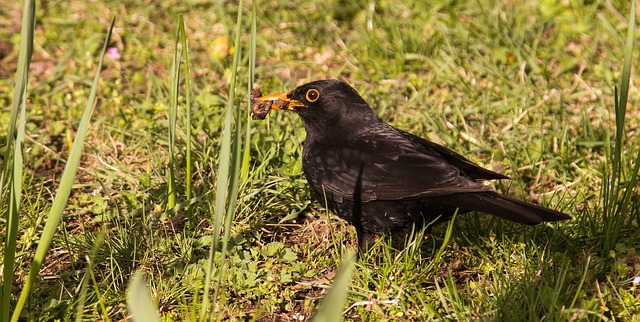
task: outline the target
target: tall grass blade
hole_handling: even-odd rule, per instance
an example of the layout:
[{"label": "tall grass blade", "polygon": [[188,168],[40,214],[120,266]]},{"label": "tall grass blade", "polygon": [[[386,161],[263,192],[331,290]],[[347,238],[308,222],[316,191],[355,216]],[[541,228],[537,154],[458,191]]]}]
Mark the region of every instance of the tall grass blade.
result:
[{"label": "tall grass blade", "polygon": [[132,318],[133,322],[153,322],[160,321],[157,315],[157,309],[145,284],[145,280],[143,274],[140,272],[136,272],[130,281],[127,292],[127,306]]},{"label": "tall grass blade", "polygon": [[[234,134],[232,140],[232,159],[229,177],[229,185],[223,238],[222,243],[222,263],[224,263],[228,244],[231,225],[234,217],[238,196],[239,187],[241,178],[242,155],[242,140],[243,128],[247,125],[242,123],[243,119],[240,106],[236,107],[230,99],[231,104],[226,107],[234,110],[235,122]],[[236,31],[236,35],[234,45],[234,58],[232,68],[233,71],[232,84],[236,84],[237,70],[240,59],[242,53],[240,40],[241,32],[242,14],[239,10]],[[230,92],[235,96],[235,86]],[[219,279],[222,277],[220,273]]]},{"label": "tall grass blade", "polygon": [[[184,73],[186,96],[185,108],[186,118],[186,162],[185,177],[186,200],[190,200],[192,197],[192,164],[191,141],[192,137],[191,110],[191,98],[190,61],[184,19],[182,13],[180,16],[180,29],[182,48],[184,52],[185,62],[184,69]],[[191,210],[190,206],[187,210],[188,215],[187,217],[192,220]]]},{"label": "tall grass blade", "polygon": [[93,276],[93,266],[94,266],[92,258],[96,258],[95,257],[98,251],[104,244],[105,239],[107,235],[107,229],[105,229],[100,232],[94,243],[88,256],[86,256],[86,260],[88,265],[85,268],[85,273],[80,283],[78,295],[78,299],[76,309],[76,322],[80,322],[85,321],[83,314],[87,297],[88,287],[90,280],[90,276]]},{"label": "tall grass blade", "polygon": [[[621,82],[621,87],[619,104],[616,108],[616,131],[623,135],[626,113],[626,109],[629,91],[630,77],[635,34],[635,12],[636,1],[634,0],[631,6],[629,23],[626,43],[624,55],[623,70]],[[627,211],[629,199],[637,181],[638,168],[639,164],[636,162],[633,172],[628,176],[630,180],[625,186],[625,191],[622,203],[622,210]],[[620,165],[622,154],[622,139],[616,140],[616,144],[621,146],[620,148],[616,148],[616,156],[618,160],[618,167]],[[640,158],[640,153],[638,157]]]},{"label": "tall grass blade", "polygon": [[342,320],[342,315],[344,311],[345,304],[347,300],[349,291],[349,286],[354,266],[355,266],[356,256],[354,253],[350,252],[345,255],[339,268],[334,281],[330,289],[313,315],[310,320],[314,322],[329,322]]},{"label": "tall grass blade", "polygon": [[[250,38],[249,61],[249,71],[248,92],[250,93],[254,86],[255,78],[256,52],[256,41],[257,19],[257,1],[253,1],[251,20]],[[248,99],[246,115],[244,144],[244,152],[242,162],[241,179],[246,180],[248,176],[250,168],[250,146],[251,142],[250,138],[251,124],[251,102],[250,97]]]},{"label": "tall grass blade", "polygon": [[591,260],[591,256],[587,256],[584,270],[579,283],[575,292],[575,294],[568,309],[569,311],[573,310],[579,296],[584,285],[585,280],[586,280],[589,269],[589,265]]},{"label": "tall grass blade", "polygon": [[453,215],[448,224],[443,243],[440,247],[432,260],[432,262],[436,262],[440,260],[441,257],[444,253],[451,239],[453,233],[453,229],[454,223],[458,213],[459,209],[456,209],[456,210]]},{"label": "tall grass blade", "polygon": [[6,217],[6,232],[4,248],[2,291],[0,295],[0,318],[4,321],[8,321],[10,314],[11,294],[14,276],[15,257],[17,249],[17,232],[19,219],[23,174],[23,158],[22,153],[25,134],[28,72],[32,53],[35,21],[35,1],[26,1],[23,10],[23,16],[21,38],[12,108],[11,122],[7,139],[7,148],[4,159],[2,171],[0,175],[0,204],[4,204],[4,190],[5,180],[9,170],[8,166],[12,150],[12,143],[17,119],[19,114],[19,122],[15,145],[13,152],[13,168],[10,176],[9,199],[9,207]]},{"label": "tall grass blade", "polygon": [[[640,170],[638,162],[634,166],[631,173],[624,173],[623,168],[624,132],[625,127],[626,107],[628,99],[635,28],[635,11],[636,1],[634,0],[631,6],[627,38],[625,46],[623,68],[619,96],[616,89],[615,102],[615,116],[616,132],[615,145],[612,158],[608,158],[613,162],[610,176],[606,177],[605,186],[603,189],[604,203],[603,217],[604,225],[604,239],[603,252],[606,256],[613,250],[621,235],[620,233],[628,219],[631,220],[632,216],[627,216],[630,210],[629,205],[631,196],[637,182],[638,171]],[[637,161],[640,161],[640,152],[637,157]],[[628,179],[625,184],[625,179]]]},{"label": "tall grass blade", "polygon": [[621,163],[621,159],[623,147],[624,127],[626,112],[626,108],[628,97],[632,55],[633,49],[635,26],[635,0],[633,0],[631,6],[629,23],[626,43],[624,53],[624,58],[622,76],[620,87],[620,94],[616,108],[616,139],[614,167],[613,171],[614,179],[620,179],[619,175]]},{"label": "tall grass blade", "polygon": [[5,247],[3,290],[3,312],[2,316],[5,321],[8,320],[14,269],[17,246],[16,244],[18,224],[20,213],[20,205],[22,188],[23,166],[23,158],[22,153],[25,134],[26,114],[26,86],[25,89],[21,109],[13,161],[13,169],[11,177],[11,186],[9,190],[9,211],[7,215],[7,231]]},{"label": "tall grass blade", "polygon": [[[235,131],[233,141],[227,140],[226,142],[231,144],[231,158],[227,175],[229,179],[221,178],[228,182],[227,195],[225,200],[220,199],[221,203],[226,201],[226,208],[220,217],[216,214],[216,220],[222,220],[224,217],[224,230],[222,242],[220,268],[224,265],[226,258],[231,224],[234,217],[238,194],[241,147],[241,119],[240,112],[236,110],[235,103],[236,81],[238,68],[241,52],[241,46],[240,39],[242,28],[242,15],[243,1],[241,0],[238,5],[237,22],[235,31],[236,35],[234,43],[234,54],[232,66],[231,81],[229,93],[229,98],[226,108],[226,115],[225,119],[230,121],[235,114]],[[217,282],[214,291],[214,303],[217,300],[222,283],[223,269],[218,270]],[[225,127],[226,134],[230,136],[231,124]],[[216,213],[218,213],[218,208],[219,201],[216,195]],[[217,181],[217,188],[219,188],[219,181]],[[225,158],[225,154],[220,156]]]},{"label": "tall grass blade", "polygon": [[108,316],[109,310],[107,309],[106,300],[102,294],[103,292],[101,286],[98,282],[94,273],[93,268],[94,264],[92,263],[90,257],[89,259],[90,261],[86,271],[91,280],[93,287],[94,295],[97,300],[97,306],[102,315],[102,321],[106,322],[110,322],[109,315]]},{"label": "tall grass blade", "polygon": [[[631,66],[633,57],[632,55],[633,51],[636,25],[635,21],[636,5],[636,1],[634,0],[631,6],[627,39],[624,57],[620,102],[620,111],[623,115],[621,120],[624,127],[630,80]],[[640,149],[635,150],[637,154],[632,172],[624,177],[628,179],[624,187],[624,194],[621,203],[622,215],[626,219],[625,221],[629,227],[636,217],[632,216],[626,216],[628,214],[635,211],[636,215],[640,214],[640,210],[634,205],[630,205],[631,198],[634,194],[634,189],[637,189],[637,185],[640,173]],[[636,236],[640,233],[636,230],[634,234]]]},{"label": "tall grass blade", "polygon": [[[215,251],[220,243],[221,225],[225,223],[224,227],[223,246],[221,250],[221,259],[218,267],[223,267],[226,257],[226,246],[228,242],[229,229],[235,208],[238,185],[238,174],[237,149],[239,128],[235,132],[234,146],[232,146],[232,133],[235,110],[235,97],[237,70],[240,53],[240,35],[241,29],[243,0],[238,2],[238,8],[236,30],[235,47],[231,73],[229,96],[225,110],[225,114],[222,125],[222,136],[217,175],[214,217],[213,242],[210,250],[204,288],[204,294],[200,312],[200,320],[204,320],[209,306],[213,306],[217,299],[222,281],[222,269],[218,270],[217,282],[214,288],[213,302],[209,303],[209,294]],[[235,117],[237,127],[241,126]],[[213,320],[213,314],[209,317]]]},{"label": "tall grass blade", "polygon": [[83,146],[87,134],[90,118],[95,104],[99,78],[103,63],[106,50],[110,40],[115,21],[114,17],[109,27],[101,53],[99,62],[88,100],[83,112],[76,136],[72,146],[64,169],[59,187],[55,197],[48,217],[37,247],[32,264],[11,319],[12,322],[17,322],[35,281],[53,239],[53,236],[60,222],[70,194],[74,180],[79,164]]},{"label": "tall grass blade", "polygon": [[168,130],[169,134],[168,142],[169,148],[169,176],[167,185],[168,189],[167,209],[171,209],[175,207],[177,201],[176,192],[175,165],[175,135],[177,119],[177,112],[178,98],[180,79],[180,70],[182,50],[180,43],[181,28],[179,26],[176,34],[175,49],[170,71],[170,95],[169,118]]}]

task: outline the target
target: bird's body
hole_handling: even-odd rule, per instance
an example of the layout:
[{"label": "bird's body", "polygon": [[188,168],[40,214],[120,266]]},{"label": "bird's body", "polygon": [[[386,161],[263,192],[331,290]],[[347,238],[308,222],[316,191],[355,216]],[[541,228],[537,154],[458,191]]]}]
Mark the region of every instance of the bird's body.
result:
[{"label": "bird's body", "polygon": [[502,175],[482,168],[456,153],[444,147],[393,127],[380,119],[371,108],[349,85],[337,80],[323,80],[302,85],[289,93],[266,96],[261,101],[279,101],[272,108],[281,110],[284,105],[281,101],[290,102],[284,109],[291,109],[298,113],[302,119],[307,135],[304,142],[302,163],[306,178],[319,201],[337,215],[355,226],[358,236],[359,247],[363,250],[367,249],[377,235],[388,233],[393,235],[405,232],[415,225],[419,228],[436,220],[441,221],[448,219],[459,207],[459,213],[476,210],[525,224],[536,224],[543,221],[557,221],[571,218],[566,214],[516,200],[499,194],[477,181],[507,178]]}]

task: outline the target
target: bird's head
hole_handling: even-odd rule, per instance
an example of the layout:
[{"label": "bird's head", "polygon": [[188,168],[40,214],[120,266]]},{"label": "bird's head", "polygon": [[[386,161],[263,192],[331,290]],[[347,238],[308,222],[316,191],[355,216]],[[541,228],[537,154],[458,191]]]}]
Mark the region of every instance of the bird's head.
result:
[{"label": "bird's head", "polygon": [[328,134],[349,129],[356,130],[358,126],[366,125],[370,122],[378,119],[375,113],[363,98],[349,85],[339,80],[319,80],[302,85],[289,92],[266,95],[257,99],[259,105],[276,110],[291,110],[297,113],[301,118],[308,134]]}]

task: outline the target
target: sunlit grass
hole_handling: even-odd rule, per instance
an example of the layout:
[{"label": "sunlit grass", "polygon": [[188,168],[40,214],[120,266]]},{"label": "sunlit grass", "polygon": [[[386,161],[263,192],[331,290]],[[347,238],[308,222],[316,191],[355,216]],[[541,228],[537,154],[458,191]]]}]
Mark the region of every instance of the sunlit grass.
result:
[{"label": "sunlit grass", "polygon": [[[402,250],[385,238],[355,264],[349,288],[340,288],[347,305],[330,304],[348,320],[376,321],[381,319],[560,320],[635,319],[640,312],[637,284],[638,220],[638,94],[630,84],[635,80],[631,47],[633,19],[626,18],[634,9],[628,4],[526,2],[354,2],[337,0],[283,3],[167,3],[114,6],[103,3],[48,5],[38,17],[32,72],[26,97],[13,102],[13,114],[0,112],[0,122],[12,130],[0,137],[0,146],[8,145],[2,168],[24,163],[21,205],[15,231],[7,220],[5,255],[14,247],[16,282],[3,285],[3,317],[15,307],[35,249],[46,242],[40,236],[55,196],[61,193],[58,183],[81,111],[91,88],[90,75],[95,74],[107,16],[119,16],[109,47],[116,48],[120,57],[108,56],[101,68],[102,77],[76,180],[61,224],[55,232],[22,317],[39,320],[121,320],[137,314],[126,297],[135,294],[130,279],[141,271],[145,277],[136,281],[137,297],[162,320],[303,320],[314,315],[334,281],[346,282],[332,274],[340,265],[343,252],[354,248],[355,231],[316,202],[308,188],[300,163],[304,134],[299,119],[291,113],[271,113],[266,121],[251,121],[247,110],[249,91],[258,85],[266,92],[285,91],[312,79],[341,77],[354,86],[386,122],[455,149],[484,166],[509,175],[513,180],[494,183],[499,191],[570,213],[575,220],[529,228],[482,215],[459,215],[453,223],[418,232]],[[0,94],[10,93],[21,85],[19,70],[8,79],[0,78]],[[9,176],[2,176],[3,213],[9,214]],[[23,137],[14,134],[21,123],[18,105],[27,100]],[[0,53],[6,37],[0,31]]]}]

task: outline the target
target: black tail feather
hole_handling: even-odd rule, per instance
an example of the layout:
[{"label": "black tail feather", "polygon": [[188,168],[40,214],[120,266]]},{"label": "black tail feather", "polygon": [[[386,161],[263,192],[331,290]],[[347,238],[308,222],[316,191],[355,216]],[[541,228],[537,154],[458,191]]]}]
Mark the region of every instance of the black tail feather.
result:
[{"label": "black tail feather", "polygon": [[542,222],[551,222],[571,219],[570,216],[564,213],[521,201],[493,192],[484,192],[480,193],[463,193],[451,195],[446,198],[448,203],[461,209],[477,211],[497,216],[514,222],[532,225],[538,224]]}]

